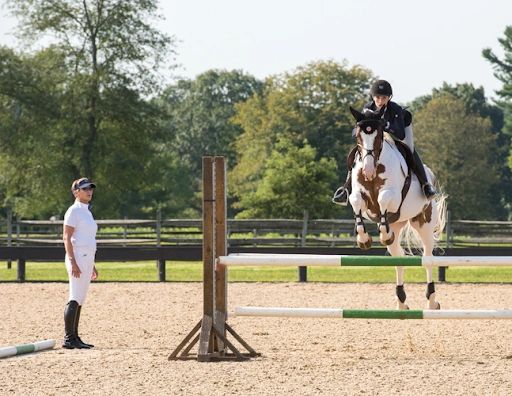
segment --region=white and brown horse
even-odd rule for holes
[[[368,219],[377,223],[381,242],[392,256],[401,256],[405,254],[402,241],[409,247],[413,245],[423,250],[423,256],[431,256],[437,240],[444,227],[446,210],[445,203],[445,196],[441,194],[431,201],[426,199],[416,176],[411,171],[397,144],[384,130],[385,122],[381,113],[368,110],[363,114],[351,108],[352,113],[357,122],[355,132],[357,143],[354,165],[352,169],[352,190],[349,199],[355,214],[358,246],[362,249],[370,249],[373,240],[366,230],[363,219]],[[397,283],[396,292],[398,309],[408,309],[404,287],[404,267],[396,267]],[[436,300],[432,268],[426,268],[428,309],[439,309],[440,305]],[[429,182],[434,183],[434,176],[430,169],[425,166]]]

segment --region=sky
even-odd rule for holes
[[[360,65],[370,69],[375,76],[388,80],[393,86],[395,100],[400,103],[406,103],[444,84],[471,83],[478,87],[483,85],[487,97],[496,98],[495,91],[501,89],[501,82],[494,77],[491,64],[481,56],[482,49],[489,47],[502,58],[503,52],[498,39],[503,37],[506,26],[512,24],[512,0],[431,0],[427,1],[399,0],[376,1],[370,0],[161,0],[160,5],[165,21],[158,23],[159,28],[176,39],[176,62],[180,65],[173,73],[179,77],[192,78],[210,69],[242,70],[261,79],[271,75],[294,71],[297,67],[321,60],[347,61],[349,66]],[[8,34],[15,30],[16,21],[8,16],[5,8],[0,8],[0,44],[16,47],[16,41]]]

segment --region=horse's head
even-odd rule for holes
[[[358,150],[361,159],[363,163],[363,174],[367,180],[373,180],[376,176],[376,169],[382,149],[384,136],[383,137],[384,128],[386,121],[382,118],[386,108],[383,108],[379,111],[373,111],[369,109],[365,109],[362,113],[350,107],[350,110],[356,121],[355,133],[357,142]]]

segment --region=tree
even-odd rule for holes
[[[362,67],[356,66],[349,68],[346,63],[342,64],[330,61],[312,63],[298,69],[294,72],[272,77],[266,80],[263,90],[244,102],[237,105],[237,112],[233,120],[243,128],[243,132],[236,141],[237,163],[231,174],[230,194],[242,203],[245,196],[257,190],[264,173],[268,161],[278,141],[284,138],[300,148],[306,140],[315,150],[316,160],[333,158],[338,166],[338,184],[343,178],[346,171],[345,158],[354,142],[351,133],[354,123],[349,111],[349,106],[362,106],[372,79],[371,73]],[[331,205],[328,198],[325,205]],[[244,205],[236,203],[237,208]],[[336,187],[334,180],[331,188]]]
[[[509,151],[508,161],[509,175],[512,168],[512,147],[510,144],[512,137],[512,26],[507,26],[504,33],[504,37],[498,39],[504,51],[504,56],[501,60],[490,48],[483,49],[482,55],[492,64],[494,71],[494,76],[503,83],[502,89],[496,92],[502,100],[498,103],[504,112],[504,123],[503,132],[508,138],[508,144],[504,145]],[[511,184],[512,176],[502,182],[509,186],[508,193],[506,197],[506,204],[508,208],[510,217],[512,213],[512,199]]]
[[[58,114],[58,124],[42,139],[38,141],[32,128],[25,131],[35,143],[56,147],[65,154],[60,162],[60,167],[68,171],[57,181],[59,185],[69,184],[72,179],[81,176],[91,177],[103,188],[95,198],[100,213],[107,213],[111,216],[130,215],[144,211],[144,204],[139,193],[155,182],[154,175],[145,173],[145,168],[153,153],[154,134],[158,127],[159,109],[146,100],[148,96],[157,92],[161,86],[159,71],[163,61],[172,55],[172,39],[154,29],[151,20],[158,18],[156,0],[135,0],[123,1],[105,0],[79,1],[7,0],[6,3],[12,14],[19,18],[21,36],[28,42],[36,43],[43,36],[51,38],[52,46],[64,65],[57,80],[58,100],[55,107]],[[19,101],[18,93],[2,92]],[[39,158],[39,166],[48,158]]]
[[[173,139],[173,144],[181,158],[191,163],[195,177],[200,177],[201,163],[201,156],[209,154],[221,154],[227,157],[229,166],[233,166],[235,162],[233,143],[242,131],[241,127],[231,122],[231,118],[235,115],[235,105],[245,101],[261,89],[262,83],[254,77],[237,70],[228,71],[220,70],[210,70],[199,75],[193,80],[181,80],[167,88],[161,98],[162,102],[167,106],[169,118],[168,123],[164,126],[166,134]]]
[[[43,213],[48,215],[55,214],[55,208],[66,194],[70,186],[69,167],[63,166],[66,153],[64,145],[60,138],[58,123],[60,112],[58,103],[60,94],[59,84],[63,70],[62,58],[58,52],[51,48],[40,52],[33,56],[22,56],[7,48],[0,48],[1,69],[0,76],[0,184],[1,198],[0,205],[12,208],[20,215],[33,216]],[[61,183],[67,174],[66,187]]]
[[[425,163],[433,170],[441,185],[443,191],[449,195],[448,205],[453,217],[459,219],[476,219],[495,218],[502,208],[495,198],[495,187],[499,180],[499,173],[493,162],[492,154],[496,141],[496,135],[492,132],[490,119],[481,117],[478,113],[470,112],[463,101],[449,94],[445,94],[430,100],[415,116],[415,141]]]
[[[507,26],[504,33],[504,37],[498,39],[504,51],[504,56],[502,60],[489,48],[484,49],[482,52],[483,57],[489,61],[492,65],[494,70],[494,76],[503,83],[503,87],[497,93],[503,101],[499,103],[503,108],[505,112],[505,125],[504,132],[510,137],[512,137],[512,26]]]
[[[202,155],[224,155],[227,159],[227,164],[229,168],[233,167],[236,160],[233,143],[242,131],[241,127],[232,123],[231,119],[235,113],[235,105],[246,100],[260,90],[262,83],[255,78],[241,71],[210,70],[197,76],[194,80],[182,79],[166,88],[162,95],[158,99],[158,104],[166,113],[166,117],[161,126],[162,142],[161,152],[167,157],[171,156],[179,159],[182,175],[187,175],[183,183],[188,187],[180,191],[184,215],[188,216],[192,213],[200,213],[201,207],[201,198],[196,192],[201,190]]]
[[[449,95],[458,99],[464,104],[466,112],[485,118],[489,119],[491,123],[491,130],[495,137],[495,144],[489,147],[489,159],[498,173],[498,181],[494,186],[494,191],[493,200],[496,208],[501,207],[501,210],[496,210],[493,218],[500,219],[505,219],[507,216],[507,202],[512,201],[512,173],[510,168],[507,163],[507,158],[509,154],[510,144],[510,137],[503,132],[503,111],[500,107],[490,103],[486,99],[483,87],[476,88],[470,83],[450,85],[445,82],[442,87],[433,89],[432,94],[423,96],[412,102],[411,109],[415,113],[425,107],[433,98],[437,98]]]
[[[328,205],[332,193],[331,186],[337,179],[336,164],[334,160],[325,158],[317,160],[316,150],[305,141],[302,148],[297,147],[288,140],[284,138],[277,143],[266,164],[263,177],[256,190],[242,197],[241,206],[245,209],[239,213],[237,217],[242,218],[274,218],[278,217],[299,219],[304,217],[304,211],[308,211],[310,218],[328,218],[335,213],[334,205]]]

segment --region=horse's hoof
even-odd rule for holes
[[[380,240],[381,244],[385,246],[390,245],[394,242],[395,238],[395,236],[394,232],[391,232],[391,237],[389,239],[385,240],[384,241],[383,236],[384,235],[380,234]]]
[[[434,307],[430,307],[430,304],[428,304],[427,309],[432,310],[440,310],[441,308],[440,303],[438,302],[436,302]]]
[[[372,239],[370,235],[368,235],[368,239],[367,241],[363,243],[358,241],[358,247],[362,250],[367,250],[371,248],[372,243]]]
[[[397,305],[397,309],[400,310],[408,310],[410,309],[408,305],[399,301],[398,301]]]

